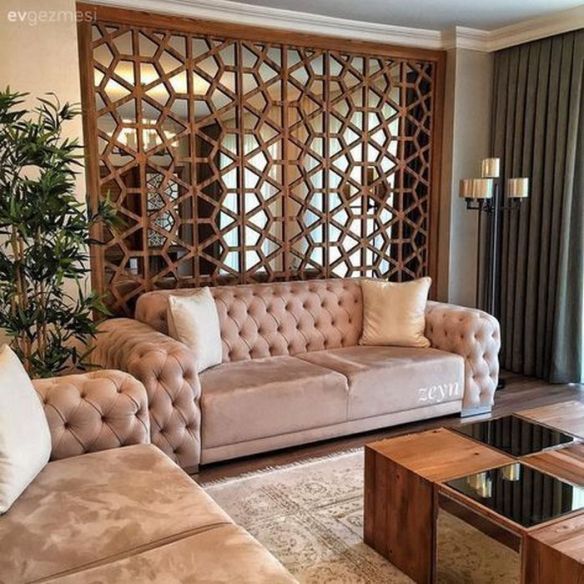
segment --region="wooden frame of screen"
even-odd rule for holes
[[[436,70],[434,77],[431,146],[427,271],[434,281],[431,294],[434,298],[438,287],[438,260],[440,189],[441,179],[444,97],[446,51],[422,49],[281,30],[211,21],[81,3],[77,3],[77,10],[93,14],[96,21],[103,21],[136,27],[155,28],[193,34],[256,42],[276,43],[293,46],[414,60],[428,61],[435,64]],[[91,204],[96,205],[99,190],[96,107],[93,97],[93,77],[91,51],[91,22],[86,20],[79,23],[78,28],[84,126],[87,187]],[[104,263],[99,248],[93,247],[91,251],[92,283],[95,290],[105,293]],[[92,236],[99,238],[102,234],[97,227]]]

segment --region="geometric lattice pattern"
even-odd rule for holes
[[[103,267],[102,288],[109,293],[109,305],[114,313],[130,313],[138,294],[156,288],[321,277],[372,276],[400,281],[427,274],[432,121],[435,63],[219,38],[100,22],[92,26],[93,96],[98,138],[99,197],[110,196],[125,224],[121,232],[103,234],[106,245],[95,250]]]

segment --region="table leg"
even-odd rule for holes
[[[532,537],[528,533],[524,535],[521,554],[521,583],[526,584],[584,584],[584,564],[557,549]],[[582,542],[576,544],[574,549],[582,549]],[[570,529],[565,529],[566,535],[570,536]],[[561,532],[563,526],[559,525],[557,529]]]
[[[366,447],[365,456],[364,541],[419,584],[427,584],[433,582],[435,569],[435,542],[436,516],[433,484],[396,463]]]

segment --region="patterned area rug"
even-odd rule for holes
[[[302,584],[366,584],[409,583],[413,581],[362,542],[363,514],[363,454],[360,450],[277,468],[202,486],[232,517],[236,522],[244,527],[275,555]],[[444,583],[470,583],[475,584],[500,583],[511,584],[519,581],[519,559],[517,554],[451,515],[441,511],[439,518],[438,537],[438,581]]]

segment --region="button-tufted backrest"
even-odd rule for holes
[[[363,310],[361,288],[359,279],[332,279],[216,287],[211,289],[218,310],[223,348],[223,362],[235,361],[281,355],[293,355],[298,353],[356,345],[361,335]],[[189,295],[192,289],[150,291],[139,298],[136,309],[136,319],[141,321],[166,334],[168,330],[166,321],[167,299],[170,294]]]
[[[123,446],[150,442],[150,427],[147,395],[143,384],[125,372],[113,370],[101,370],[91,372],[44,379],[34,379],[33,384],[43,403],[51,434],[52,444],[52,460]]]

